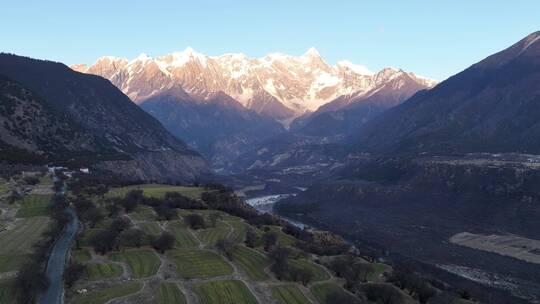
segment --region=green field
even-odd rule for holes
[[[279,286],[272,287],[272,295],[279,303],[284,304],[309,304],[311,303],[298,288],[294,285],[281,285]]]
[[[13,294],[13,290],[12,281],[10,280],[0,280],[0,303],[15,303],[15,295]]]
[[[189,231],[182,222],[178,221],[170,222],[167,226],[167,230],[174,235],[176,242],[175,246],[179,248],[191,248],[196,247],[200,244],[198,242]]]
[[[108,279],[118,277],[122,275],[123,271],[122,266],[112,263],[89,263],[91,264],[86,264],[86,268],[85,273],[87,280],[93,280]]]
[[[98,229],[87,229],[85,230],[83,235],[80,236],[79,242],[79,246],[84,247],[92,246],[91,245],[91,240],[93,236],[99,232],[103,231],[105,230],[100,228]]]
[[[157,219],[157,217],[152,207],[141,205],[139,205],[134,212],[129,213],[129,215],[133,220],[142,221],[153,221]]]
[[[126,262],[130,268],[134,278],[141,278],[151,276],[156,274],[159,267],[161,263],[159,257],[155,254],[153,250],[145,249],[138,249],[136,250],[128,250],[120,252],[115,252],[110,254],[112,260],[120,262]]]
[[[142,287],[142,283],[138,282],[131,282],[127,283],[115,285],[104,289],[89,292],[86,294],[77,296],[74,300],[74,303],[81,304],[102,304],[107,302],[115,298],[126,296],[138,292]]]
[[[281,231],[281,227],[275,226],[270,226],[270,231],[276,232],[278,236],[278,244],[281,246],[293,246],[296,242],[297,240],[293,237],[289,235],[288,235]]]
[[[215,227],[211,227],[204,229],[198,230],[197,233],[199,238],[204,244],[212,246],[220,239],[225,239],[229,233],[231,229],[226,223],[222,222],[218,222]]]
[[[330,276],[328,272],[321,266],[307,260],[303,259],[292,259],[290,260],[289,261],[290,265],[300,268],[306,269],[310,270],[313,274],[312,282],[322,281],[330,279]]]
[[[4,179],[0,179],[0,195],[1,195],[8,192],[9,188],[7,183]]]
[[[311,292],[315,297],[321,304],[335,304],[328,300],[328,296],[334,292],[342,294],[350,300],[346,303],[359,303],[358,299],[357,299],[348,293],[342,288],[338,285],[334,283],[322,283],[314,285],[310,288]]]
[[[205,191],[204,188],[198,187],[189,187],[168,185],[156,184],[146,184],[142,185],[136,185],[111,189],[106,196],[112,197],[117,196],[124,196],[128,192],[132,190],[143,190],[145,196],[162,198],[166,192],[178,192],[185,196],[195,199],[200,198],[202,193]]]
[[[185,304],[186,300],[184,295],[179,288],[175,283],[171,283],[165,282],[167,283],[160,283],[157,287],[157,291],[155,292],[156,296],[156,302],[154,303],[161,304]]]
[[[178,273],[185,278],[204,278],[232,274],[233,270],[231,266],[224,260],[224,258],[212,252],[204,250],[171,250],[166,253],[168,258],[175,263]]]
[[[264,268],[268,266],[270,263],[269,259],[264,256],[256,251],[248,248],[244,246],[237,246],[233,254],[233,262],[239,266],[248,276],[251,280],[258,281],[268,279],[268,275],[264,272]]]
[[[372,263],[371,265],[373,266],[374,270],[372,273],[368,274],[367,279],[368,282],[371,282],[378,281],[383,273],[385,272],[389,272],[393,269],[388,265],[380,263]]]
[[[246,234],[247,229],[249,225],[246,223],[242,221],[230,221],[226,222],[229,223],[233,228],[233,232],[230,237],[229,239],[235,243],[240,243],[244,242]]]
[[[0,273],[17,269],[20,265],[25,260],[26,256],[32,252],[32,245],[36,243],[41,237],[42,233],[48,228],[49,219],[45,217],[34,217],[30,218],[24,218],[17,221],[15,226],[13,229],[4,231],[0,234]]]
[[[91,260],[91,255],[89,251],[85,249],[83,249],[79,250],[73,251],[72,256],[74,261],[80,263],[84,263],[90,260]]]
[[[161,227],[155,222],[142,222],[137,224],[140,228],[142,230],[149,234],[157,235],[161,233],[162,231]]]
[[[44,195],[32,194],[24,196],[20,202],[21,208],[16,212],[16,217],[22,218],[40,216],[48,216],[48,207],[51,205],[52,195]]]
[[[257,301],[253,295],[245,285],[245,284],[240,281],[234,280],[228,280],[224,281],[213,281],[197,285],[195,289],[201,304],[257,304]]]

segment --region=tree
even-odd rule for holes
[[[120,236],[120,241],[123,246],[132,247],[137,247],[137,248],[141,247],[144,240],[146,236],[145,232],[137,228],[131,228],[131,229],[124,231]]]
[[[209,215],[209,219],[211,223],[212,227],[216,227],[217,221],[222,219],[222,217],[220,213],[214,212]]]
[[[176,210],[168,206],[169,205],[161,204],[163,205],[158,205],[158,206],[154,208],[160,220],[170,220],[174,218],[176,218],[177,215]]]
[[[144,200],[143,190],[130,190],[125,196],[121,201],[120,199],[120,203],[125,210],[125,212],[131,212],[135,210],[139,203],[143,202]]]
[[[132,222],[131,221],[128,217],[124,216],[119,217],[115,218],[111,224],[110,229],[119,232],[121,232],[128,229],[132,226]]]
[[[82,216],[82,220],[88,222],[88,223],[92,228],[104,218],[104,216],[100,209],[96,208],[94,208],[87,210]]]
[[[165,251],[173,248],[175,241],[175,240],[174,236],[170,233],[165,231],[166,232],[162,232],[160,236],[153,241],[153,247],[161,253],[163,254]]]
[[[294,281],[296,281],[301,282],[305,287],[312,280],[314,276],[313,271],[310,270],[310,269],[298,267],[293,268],[289,270]]]
[[[249,227],[246,232],[246,236],[245,241],[246,246],[252,248],[256,247],[256,242],[257,244],[258,237],[253,228]]]
[[[18,303],[33,303],[38,295],[47,289],[49,282],[47,277],[43,271],[41,266],[38,263],[32,262],[25,265],[20,269],[14,282],[14,289],[17,297]]]
[[[289,268],[288,259],[290,255],[290,249],[283,247],[277,247],[269,253],[270,258],[273,263],[271,267],[272,272],[276,275],[277,278],[281,280],[286,274]]]
[[[219,239],[216,243],[216,248],[226,256],[227,258],[228,259],[232,261],[233,260],[234,244],[230,240],[224,239]]]
[[[71,262],[66,268],[63,275],[64,282],[68,288],[72,287],[75,282],[80,279],[80,278],[83,274],[85,270],[85,265],[82,264],[77,262]]]
[[[195,230],[199,229],[203,229],[207,227],[206,226],[204,219],[201,215],[197,214],[190,214],[184,217],[184,218],[186,222],[190,227],[191,229],[195,229]]]
[[[97,253],[104,254],[112,250],[118,246],[118,232],[113,230],[108,230],[99,232],[92,237],[90,241],[94,249]]]
[[[277,243],[278,237],[277,233],[273,232],[267,232],[263,234],[262,238],[264,246],[264,250],[266,251],[270,251],[271,248]]]
[[[40,181],[40,179],[38,177],[34,176],[25,176],[23,179],[24,182],[28,185],[37,185]]]
[[[365,293],[368,300],[379,303],[386,304],[398,304],[402,303],[402,296],[398,290],[391,285],[385,284],[367,284],[363,286],[363,288]]]

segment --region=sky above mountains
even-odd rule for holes
[[[344,59],[377,70],[387,66],[402,68],[430,78],[442,80],[462,70],[477,61],[514,43],[528,34],[540,29],[540,21],[536,13],[538,4],[535,0],[511,1],[488,0],[470,1],[282,1],[155,1],[143,3],[139,1],[7,1],[2,4],[0,51],[63,62],[67,64],[92,63],[103,54],[132,58],[143,52],[156,56],[184,49],[189,46],[202,53],[213,55],[228,53],[243,53],[251,57],[260,57],[272,52],[278,52],[299,55],[314,46],[330,65]]]

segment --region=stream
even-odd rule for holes
[[[45,293],[40,297],[39,302],[41,304],[52,304],[63,303],[63,298],[64,286],[63,275],[72,242],[79,228],[79,221],[71,205],[66,211],[70,216],[70,220],[64,229],[61,236],[55,243],[48,261],[46,271],[47,278],[49,279],[49,286]]]

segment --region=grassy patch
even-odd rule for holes
[[[281,246],[293,246],[296,242],[297,240],[293,237],[281,231],[281,227],[277,226],[270,226],[270,231],[277,233],[278,237],[278,244]]]
[[[195,199],[199,199],[204,191],[204,188],[198,187],[191,187],[179,186],[156,184],[145,184],[141,185],[136,185],[111,189],[106,195],[110,197],[119,196],[124,196],[128,192],[132,190],[143,190],[145,196],[163,198],[166,192],[178,192],[185,196]]]
[[[139,205],[135,211],[136,212],[129,213],[129,215],[133,220],[144,221],[153,221],[157,219],[155,212],[154,212],[152,207]]]
[[[48,216],[48,208],[51,204],[52,196],[48,195],[30,194],[32,195],[27,195],[23,197],[20,203],[21,205],[20,209],[16,212],[16,217],[23,218],[29,217],[44,216]]]
[[[380,263],[373,263],[371,264],[373,267],[374,271],[367,276],[367,281],[369,282],[373,282],[379,280],[381,276],[384,272],[389,272],[393,269],[388,265]]]
[[[257,304],[256,299],[242,281],[232,280],[227,280],[225,281],[214,281],[200,284],[195,287],[195,290],[199,298],[199,302],[202,304]]]
[[[161,304],[185,304],[186,300],[184,295],[179,288],[175,283],[160,283],[157,288],[156,295],[156,302],[154,303]]]
[[[151,276],[156,274],[159,267],[161,263],[159,258],[152,250],[146,249],[138,249],[136,250],[128,250],[121,252],[115,252],[110,254],[112,260],[127,263],[131,270],[134,278],[141,278]]]
[[[309,304],[311,303],[298,288],[294,285],[283,285],[277,286],[271,288],[272,295],[279,303],[284,304]]]
[[[142,287],[142,283],[138,282],[131,282],[129,283],[119,284],[104,289],[93,291],[83,295],[79,295],[75,298],[73,302],[79,304],[102,304],[116,298],[126,296],[138,292]]]
[[[229,239],[235,243],[240,243],[244,242],[247,230],[249,225],[246,223],[242,221],[229,221],[231,222],[227,222],[233,227],[233,232],[230,237]]]
[[[137,224],[140,228],[142,230],[149,234],[157,235],[161,233],[162,231],[161,227],[155,222],[142,222]]]
[[[0,283],[0,303],[15,303],[15,296],[13,293],[13,281],[11,280],[1,280]]]
[[[92,263],[86,265],[86,278],[89,280],[94,280],[107,279],[121,276],[123,272],[122,267],[116,264],[110,263]]]
[[[11,271],[16,270],[23,264],[26,262],[30,255],[28,254],[11,254],[9,255],[0,255],[0,273],[3,272],[7,272]]]
[[[175,263],[178,273],[185,278],[204,278],[232,274],[233,270],[231,266],[220,256],[212,252],[204,250],[172,250],[167,252],[168,258]]]
[[[198,242],[192,235],[182,222],[178,221],[168,223],[167,230],[174,235],[176,247],[181,248],[192,248],[198,246],[199,244]]]
[[[199,238],[204,244],[208,245],[213,246],[218,240],[227,238],[230,231],[230,227],[226,223],[222,222],[218,222],[215,227],[211,227],[204,229],[198,230],[197,233]]]
[[[79,246],[83,247],[87,247],[91,246],[91,242],[90,242],[93,236],[98,233],[105,230],[106,229],[86,229],[83,234],[79,238]]]
[[[264,268],[268,266],[270,263],[269,259],[261,254],[255,251],[243,246],[237,246],[233,254],[233,262],[239,266],[247,274],[249,278],[256,281],[268,279],[268,275],[264,272]]]
[[[344,297],[348,297],[349,299],[346,303],[359,303],[358,299],[354,297],[348,293],[342,288],[338,285],[334,283],[323,283],[314,285],[310,288],[311,292],[315,297],[321,304],[334,304],[329,300],[329,296],[333,293],[339,293],[344,295]]]
[[[329,274],[323,267],[312,262],[304,259],[300,259],[296,260],[294,259],[290,259],[292,260],[289,260],[290,265],[296,267],[310,270],[313,274],[312,282],[322,281],[330,279],[330,275]]]
[[[91,255],[89,251],[85,249],[83,249],[74,251],[73,250],[72,257],[75,262],[82,263],[89,262],[87,261],[91,260]]]
[[[42,233],[48,228],[49,219],[45,217],[33,217],[18,220],[14,228],[10,230],[3,231],[0,235],[0,272],[15,270],[24,262],[28,254],[32,253],[32,245],[36,243],[41,237]]]

